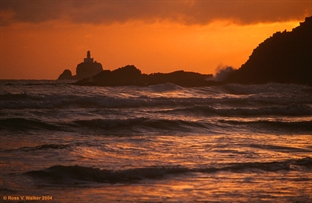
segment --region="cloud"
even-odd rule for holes
[[[312,14],[312,6],[311,0],[215,0],[121,0],[90,0],[86,1],[78,0],[68,0],[64,1],[60,0],[0,0],[0,13],[1,25],[6,25],[18,22],[36,23],[45,22],[53,20],[66,20],[75,23],[99,24],[122,23],[130,21],[139,21],[150,22],[167,20],[183,24],[207,24],[216,20],[224,20],[233,22],[239,24],[249,24],[261,22],[272,22],[294,20],[303,20],[303,18]]]

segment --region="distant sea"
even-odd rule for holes
[[[0,201],[11,202],[25,202],[21,197],[46,198],[48,202],[213,202],[312,202],[312,87],[300,85],[271,83],[262,85],[247,85],[231,84],[208,87],[185,88],[171,84],[166,84],[144,87],[129,86],[115,87],[86,87],[58,81],[1,80],[0,88]],[[5,201],[9,198],[20,198],[19,200]]]

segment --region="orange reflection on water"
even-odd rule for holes
[[[72,195],[78,199],[86,201],[89,199],[95,202],[107,201],[140,202],[161,202],[172,201],[176,202],[185,201],[189,202],[206,201],[210,201],[233,202],[234,199],[238,202],[272,201],[277,202],[289,202],[289,200],[295,200],[303,202],[309,202],[312,197],[312,183],[303,179],[302,177],[302,181],[293,181],[294,178],[298,178],[298,174],[294,172],[288,173],[269,173],[261,175],[253,172],[245,173],[234,173],[221,172],[210,174],[194,174],[186,176],[184,175],[173,177],[168,177],[164,180],[150,180],[129,184],[101,184],[96,187],[90,188],[75,188]]]

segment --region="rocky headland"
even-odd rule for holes
[[[309,17],[297,27],[290,32],[285,31],[283,32],[277,32],[260,44],[253,52],[245,64],[243,64],[240,68],[229,75],[225,82],[230,83],[256,84],[260,84],[272,82],[277,83],[288,83],[312,85],[312,17]]]

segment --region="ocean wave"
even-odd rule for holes
[[[107,129],[117,129],[131,127],[135,125],[138,125],[148,119],[145,118],[136,118],[132,119],[99,119],[81,120],[75,120],[73,123],[80,127],[94,128]]]
[[[153,167],[137,168],[122,170],[110,170],[76,165],[72,166],[56,165],[46,169],[35,171],[31,171],[23,173],[35,179],[42,179],[46,181],[50,181],[57,184],[68,184],[73,183],[77,184],[77,181],[86,181],[102,183],[126,183],[137,182],[146,179],[160,179],[169,175],[172,176],[190,173],[212,173],[225,171],[236,172],[252,171],[256,170],[258,171],[270,172],[298,170],[298,167],[307,170],[312,170],[312,158],[308,157],[300,159],[293,159],[276,162],[258,162],[236,163],[220,165],[218,167],[196,168],[189,168],[177,166],[169,166]]]
[[[28,130],[34,130],[38,129],[51,130],[59,130],[63,129],[59,126],[42,121],[30,119],[20,118],[6,118],[4,119],[0,119],[0,129],[15,130],[13,131],[23,130],[21,131]]]
[[[26,92],[21,92],[23,93],[8,93],[0,94],[0,109],[24,109],[28,108],[39,109],[43,109],[47,108],[48,109],[53,108],[55,107],[53,102],[57,101],[58,97],[54,97],[54,98],[48,95],[30,94]]]
[[[120,119],[92,119],[72,120],[64,122],[59,121],[55,122],[39,121],[40,120],[21,118],[10,118],[0,119],[0,129],[14,131],[22,131],[47,130],[54,131],[77,132],[83,132],[86,130],[95,132],[99,131],[103,133],[108,132],[129,132],[127,133],[136,132],[148,132],[151,130],[155,132],[165,131],[190,132],[196,128],[207,128],[208,124],[199,122],[182,120],[156,119],[141,117],[136,118]]]
[[[91,96],[73,95],[32,95],[27,93],[15,94],[8,93],[0,95],[0,109],[54,109],[83,108],[130,108],[153,107],[171,106],[182,105],[189,105],[206,103],[208,101],[198,98],[172,98],[160,97],[156,98],[145,96],[141,96],[133,98],[111,97],[100,95]]]
[[[192,132],[196,128],[207,128],[207,124],[199,122],[192,121],[178,120],[156,119],[141,117],[137,118],[121,119],[96,119],[74,120],[63,122],[58,121],[56,122],[48,122],[31,119],[19,118],[12,118],[0,119],[0,129],[12,131],[22,131],[26,132],[28,131],[47,130],[54,131],[77,132],[82,132],[89,131],[87,132],[116,133],[134,133],[132,132],[140,133],[168,131],[177,132]],[[54,147],[52,146],[42,146],[45,147]]]
[[[0,102],[1,100],[3,101],[7,100],[11,100],[26,99],[31,97],[26,93],[25,92],[19,93],[10,93],[6,92],[2,94],[0,94]]]
[[[264,120],[250,121],[230,120],[224,120],[222,119],[218,122],[230,124],[235,126],[242,125],[246,126],[251,127],[254,129],[264,129],[269,131],[274,130],[286,132],[288,131],[305,132],[312,132],[312,120],[310,121],[299,121],[295,122],[287,121],[276,121]]]
[[[222,116],[266,116],[270,115],[285,116],[311,116],[312,114],[312,109],[310,106],[302,104],[291,104],[293,105],[279,106],[262,107],[254,108],[256,107],[250,108],[251,107],[244,108],[240,107],[232,108],[217,108],[210,106],[196,106],[190,107],[178,108],[171,110],[164,111],[162,112],[171,113],[185,113],[194,115],[217,116],[215,115]]]
[[[94,129],[117,130],[133,130],[143,128],[151,128],[161,130],[187,130],[188,127],[194,127],[205,128],[206,126],[200,122],[196,122],[180,120],[155,119],[153,119],[142,117],[138,117],[140,118],[118,119],[101,119],[81,120],[77,120],[73,122],[78,125],[80,127],[86,127]]]
[[[232,84],[213,87],[185,88],[171,84],[164,84],[146,87],[123,87],[115,88],[93,87],[81,87],[77,88],[67,84],[53,84],[54,83],[36,88],[22,88],[12,87],[13,89],[7,88],[0,92],[0,109],[57,109],[80,108],[127,108],[160,107],[168,106],[177,107],[189,107],[207,105],[213,106],[218,105],[237,107],[261,107],[269,105],[286,106],[290,104],[298,105],[303,104],[311,105],[312,100],[311,93],[311,88],[303,86],[274,84],[260,85],[242,85]],[[294,112],[298,110],[296,106]],[[58,90],[62,87],[62,91]],[[311,107],[309,111],[311,114]]]
[[[280,92],[288,93],[292,92],[290,93],[301,91],[311,91],[312,89],[312,88],[308,86],[292,84],[272,83],[266,83],[268,84],[257,85],[253,85],[233,84],[227,84],[220,86],[223,92],[231,94],[242,95],[252,94],[271,93],[282,93]]]
[[[143,117],[136,117],[132,118],[110,118],[104,119],[100,118],[88,119],[73,119],[61,121],[59,120],[49,121],[21,118],[10,118],[0,119],[0,129],[12,131],[22,131],[26,132],[31,131],[38,131],[43,130],[65,132],[76,132],[83,133],[87,132],[100,133],[124,133],[130,133],[131,135],[134,133],[142,133],[147,134],[154,133],[203,133],[207,134],[224,132],[228,130],[239,130],[243,129],[260,132],[263,131],[275,131],[287,133],[295,132],[312,132],[312,120],[305,120],[291,121],[287,120],[283,121],[277,120],[272,120],[264,118],[258,120],[256,119],[246,119],[242,118],[238,119],[222,118],[210,120],[211,118],[196,120],[189,120],[176,118],[172,119]],[[211,111],[216,111],[212,109]]]
[[[68,144],[45,144],[41,145],[33,147],[24,147],[16,149],[16,150],[21,151],[35,151],[42,150],[59,149],[65,149],[70,147],[70,145]]]
[[[248,98],[237,98],[229,97],[215,98],[211,97],[203,98],[190,97],[186,98],[174,97],[152,97],[143,95],[133,98],[111,97],[101,95],[93,96],[63,95],[32,95],[25,93],[19,94],[12,94],[0,95],[0,109],[59,109],[82,108],[149,108],[154,107],[158,108],[165,107],[193,107],[198,108],[198,106],[211,105],[216,105],[216,104],[228,106],[237,106],[237,107],[254,105],[258,103],[262,105],[270,105],[274,104],[283,105],[286,101],[278,102],[274,99]]]
[[[48,80],[1,80],[0,83],[0,85],[9,86],[64,86],[64,85],[73,83],[73,81],[66,81]]]
[[[308,149],[295,147],[283,146],[272,145],[260,144],[246,144],[248,145],[244,145],[244,147],[249,147],[262,149],[274,151],[283,152],[311,152],[312,154],[312,149]]]
[[[163,84],[151,85],[145,88],[146,89],[150,91],[157,92],[164,92],[180,90],[185,90],[186,88],[180,86],[175,84],[170,83],[167,83]]]

